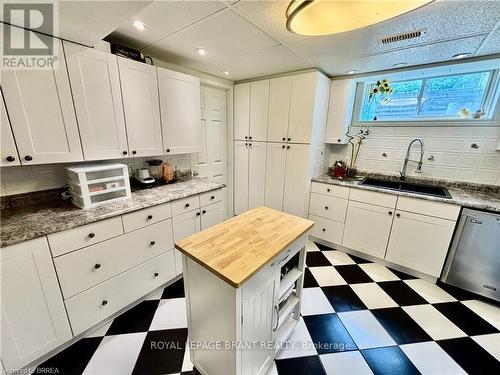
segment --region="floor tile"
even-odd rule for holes
[[[349,254],[349,257],[355,261],[355,263],[360,264],[365,264],[372,263],[371,261],[367,260],[351,254]]]
[[[327,246],[317,242],[314,242],[318,248],[322,251],[334,250],[336,250],[331,247]]]
[[[151,300],[147,301],[144,301],[119,316],[115,319],[106,333],[107,336],[112,335],[142,332],[147,332],[150,326],[160,301],[158,300]]]
[[[279,360],[276,361],[276,365],[277,369],[279,375],[289,375],[293,374],[308,375],[326,375],[322,367],[318,356],[309,356],[311,357],[294,358]]]
[[[398,306],[392,298],[382,289],[375,283],[364,283],[362,284],[355,284],[349,285],[352,289],[363,302],[368,309],[375,309],[391,307],[396,307]]]
[[[428,302],[431,303],[435,303],[452,302],[457,301],[456,299],[441,288],[435,284],[422,279],[411,279],[409,280],[405,280],[405,283],[408,285]]]
[[[369,275],[372,280],[376,282],[389,281],[396,281],[401,279],[397,276],[385,266],[375,263],[366,263],[359,265],[365,273]]]
[[[184,288],[184,283],[182,277],[181,279],[172,284],[165,288],[163,293],[162,295],[162,299],[173,298],[181,298],[185,297]]]
[[[429,341],[433,340],[401,307],[396,307],[394,308],[389,308],[373,310],[371,311],[376,318],[382,325],[385,329],[398,344],[405,344]]]
[[[365,283],[374,282],[363,270],[360,266],[356,264],[357,265],[347,265],[335,266],[335,268],[342,277],[348,284]]]
[[[408,314],[414,320],[435,340],[439,340],[460,337],[466,336],[466,334],[435,308],[431,305],[420,305],[416,306],[407,306],[403,308]]]
[[[342,312],[359,310],[363,310],[368,309],[350,286],[346,285],[342,285],[340,286],[335,286],[323,287],[322,289],[329,302],[330,302],[336,312]]]
[[[306,251],[320,251],[318,247],[312,240],[308,240],[308,241],[306,245]]]
[[[301,314],[304,316],[309,315],[331,313],[335,312],[331,304],[330,304],[323,291],[319,288],[304,288],[302,293]]]
[[[369,366],[375,375],[402,375],[419,374],[418,370],[399,347],[396,346],[392,347],[368,349],[363,350],[362,353]]]
[[[402,281],[390,281],[386,282],[381,282],[377,284],[399,305],[403,306],[423,304],[427,304],[427,302],[417,293],[406,284]]]
[[[186,328],[183,329],[163,330],[160,331],[148,332],[134,368],[133,373],[139,375],[145,374],[152,375],[181,373],[188,332]]]
[[[331,250],[329,251],[323,251],[324,256],[329,260],[332,265],[336,266],[340,265],[344,265],[355,264],[355,263],[349,255],[341,251]]]
[[[329,266],[315,267],[310,267],[309,269],[316,280],[320,286],[324,286],[345,285],[346,282],[333,266]]]
[[[409,344],[400,346],[401,349],[422,374],[456,375],[467,374],[436,342],[432,341],[428,342]]]
[[[317,345],[316,349],[319,354],[323,354],[335,352],[339,352],[352,350],[356,350],[357,347],[339,318],[336,314],[322,314],[324,315],[305,316],[303,318],[313,342]]]
[[[350,335],[359,349],[365,349],[378,347],[391,346],[396,344],[391,337],[373,315],[369,310],[362,310],[360,311],[356,311],[340,313],[338,315]]]
[[[498,333],[499,331],[485,320],[460,302],[452,302],[448,303],[434,304],[433,306],[444,315],[469,336],[494,333]]]
[[[481,317],[500,331],[500,307],[476,299],[472,300],[462,301],[462,303]]]
[[[392,268],[388,268],[392,273],[399,277],[399,279],[403,280],[412,279],[417,279],[417,277],[413,276],[401,271],[396,270]]]
[[[316,355],[318,354],[314,346],[314,343],[306,326],[303,318],[301,318],[281,351],[278,355],[278,359],[301,357]]]
[[[308,252],[306,255],[306,263],[308,267],[330,266],[331,266],[331,264],[328,260],[323,254],[322,252]]]
[[[105,336],[106,333],[113,322],[113,320],[110,320],[93,331],[86,336],[87,338],[94,337],[101,337]]]
[[[190,351],[187,347],[184,353],[184,356],[182,364],[182,368],[181,371],[184,372],[188,371],[192,371],[194,366],[193,365],[191,361],[190,355]],[[189,334],[188,336],[185,342],[189,342]]]
[[[348,352],[340,352],[321,355],[320,358],[327,375],[347,375],[351,374],[360,375],[369,375],[373,374],[363,357],[359,351],[352,351]]]
[[[319,287],[319,285],[318,283],[310,271],[309,268],[305,268],[304,273],[304,282],[303,287],[306,288]]]
[[[472,336],[471,338],[500,362],[500,333],[494,333],[496,334],[491,334],[476,336]]]
[[[90,338],[85,338],[78,341],[62,351],[41,364],[37,368],[34,372],[35,374],[52,373],[74,375],[81,374],[89,362],[91,358],[99,346],[102,340],[102,337],[94,337]]]
[[[145,332],[140,333],[135,333],[104,337],[95,353],[89,362],[83,373],[84,375],[117,374],[126,375],[131,374],[146,336]]]
[[[185,298],[174,298],[172,299],[161,300],[152,321],[149,329],[150,331],[159,330],[171,329],[178,328],[187,328],[187,318],[186,311]]]
[[[478,344],[475,341],[468,337],[460,338],[438,341],[437,343],[467,372],[471,374],[496,374],[500,373],[500,362],[498,361]]]

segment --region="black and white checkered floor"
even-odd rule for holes
[[[290,345],[280,353],[268,375],[365,374],[496,374],[500,373],[500,308],[475,299],[470,294],[447,287],[445,289],[428,282],[326,247],[309,242],[301,319],[289,340]],[[58,369],[59,374],[100,374],[104,375],[141,374],[190,374],[192,367],[188,351],[183,350],[188,336],[183,285],[181,280],[138,305],[39,366],[39,373],[47,369]],[[179,346],[168,348],[161,346],[171,342],[179,342]]]

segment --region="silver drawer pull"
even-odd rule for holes
[[[280,260],[276,261],[272,263],[271,262],[271,266],[274,266],[279,264],[283,262],[290,256],[291,251],[292,250],[288,249],[286,255]]]
[[[278,329],[279,323],[279,313],[278,306],[276,305],[274,306],[276,313],[276,324],[274,328],[273,326],[273,332],[274,332]]]

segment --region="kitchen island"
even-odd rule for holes
[[[250,375],[265,374],[284,341],[289,337],[299,319],[308,230],[314,225],[312,221],[264,207],[258,207],[177,242],[174,246],[184,254],[183,263],[191,358],[194,365],[204,375]]]

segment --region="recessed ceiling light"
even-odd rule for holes
[[[393,67],[397,68],[400,67],[405,66],[408,64],[404,62],[399,63],[393,64]]]
[[[222,72],[224,73],[223,74],[227,76],[228,74],[229,76],[230,72],[226,70]]]
[[[460,54],[453,55],[452,58],[455,59],[460,59],[471,56],[473,54],[471,53],[458,53]]]
[[[203,56],[207,55],[207,50],[204,48],[196,48],[195,51],[198,55]]]
[[[349,74],[353,74],[358,72],[358,70],[350,70],[345,73]]]
[[[146,26],[143,22],[136,20],[132,20],[130,21],[135,28],[141,31],[144,31],[146,27]]]

